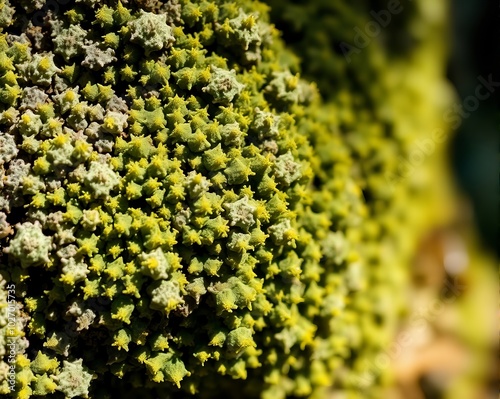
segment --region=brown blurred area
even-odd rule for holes
[[[412,285],[408,295],[410,310],[395,340],[404,343],[400,354],[393,359],[393,365],[395,386],[386,394],[388,399],[487,399],[498,398],[499,377],[498,372],[499,357],[498,346],[498,272],[494,272],[494,257],[486,255],[480,245],[474,221],[473,208],[469,200],[462,198],[457,201],[455,214],[448,224],[427,233],[422,239],[413,263]]]

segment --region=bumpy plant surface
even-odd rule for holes
[[[268,7],[256,1],[220,0],[121,1],[62,1],[52,8],[43,1],[1,1],[0,6],[0,261],[2,304],[7,304],[11,286],[15,286],[15,307],[0,307],[0,393],[17,398],[41,397],[216,397],[223,396],[272,398],[322,396],[327,386],[346,394],[375,390],[381,369],[366,366],[388,342],[398,306],[389,304],[403,273],[398,262],[384,263],[376,245],[394,225],[394,219],[377,218],[377,204],[394,194],[381,185],[382,171],[367,163],[375,149],[384,147],[383,128],[355,106],[345,88],[337,103],[324,104],[315,86],[300,79],[298,58],[286,49],[276,28],[269,22]],[[366,122],[357,134],[345,136],[347,123],[359,117]],[[9,358],[11,341],[16,341],[16,356]],[[394,154],[399,154],[399,140],[394,141]]]

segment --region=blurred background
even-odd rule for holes
[[[498,163],[500,116],[499,108],[500,70],[500,2],[484,0],[469,1],[465,0],[454,0],[451,5],[451,21],[452,39],[448,75],[463,103],[468,97],[474,94],[480,79],[496,82],[489,89],[491,95],[479,103],[476,110],[462,120],[462,124],[457,130],[451,145],[451,155],[454,173],[459,185],[467,195],[473,206],[475,223],[479,230],[484,247],[499,254],[498,235]]]
[[[447,224],[436,226],[422,238],[419,250],[414,260],[413,289],[411,301],[411,317],[418,317],[422,323],[416,333],[421,338],[395,362],[396,387],[390,392],[393,397],[411,399],[468,398],[487,399],[498,398],[499,381],[498,320],[498,258],[499,254],[498,231],[499,222],[498,213],[498,167],[500,116],[498,91],[500,87],[500,3],[493,1],[478,1],[456,0],[451,2],[449,15],[450,47],[447,76],[457,92],[457,113],[462,113],[459,126],[452,126],[453,132],[447,151],[449,174],[453,182],[451,207],[455,208]],[[478,98],[477,88],[480,84],[488,89],[480,93],[484,98]],[[408,325],[401,330],[401,334],[413,330]]]
[[[413,354],[419,377],[412,380],[419,383],[406,398],[499,398],[498,342],[499,298],[498,271],[499,249],[498,235],[499,219],[499,169],[500,105],[498,92],[500,88],[500,2],[484,0],[453,0],[450,6],[450,55],[448,63],[448,78],[456,90],[458,103],[463,107],[460,126],[452,126],[454,131],[448,149],[448,157],[454,184],[454,216],[444,230],[437,229],[422,241],[422,250],[415,259],[416,294],[422,295],[427,290],[442,289],[441,281],[456,281],[463,291],[429,325],[434,334],[420,354]],[[402,382],[407,377],[402,372]],[[412,390],[411,383],[405,387]]]

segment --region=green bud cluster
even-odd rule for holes
[[[386,225],[375,218],[377,209],[366,197],[366,175],[359,173],[359,159],[370,160],[371,143],[382,134],[344,136],[344,119],[364,114],[349,101],[324,105],[315,86],[301,79],[297,58],[285,48],[268,15],[268,6],[253,0],[81,1],[60,4],[57,10],[46,12],[39,26],[33,16],[44,9],[44,1],[9,2],[0,0],[0,271],[3,280],[16,285],[18,352],[15,361],[15,391],[10,390],[4,338],[8,336],[6,312],[0,309],[0,393],[18,398],[49,396],[71,398],[189,396],[204,398],[227,396],[272,398],[321,396],[332,383],[347,395],[377,384],[378,374],[366,385],[361,384],[364,363],[380,351],[390,336],[395,309],[383,299],[401,271],[401,265],[381,264],[375,245]]]

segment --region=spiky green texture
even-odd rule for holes
[[[1,101],[0,166],[0,244],[4,250],[0,269],[5,279],[15,284],[24,322],[22,343],[17,362],[15,398],[43,395],[106,397],[112,395],[148,397],[191,394],[204,398],[227,396],[272,398],[319,395],[333,383],[347,394],[376,385],[379,369],[366,381],[362,365],[378,353],[389,339],[395,307],[385,302],[381,293],[392,292],[384,273],[398,275],[398,269],[371,264],[379,225],[369,219],[356,163],[332,113],[320,103],[315,87],[299,79],[297,60],[285,49],[276,30],[269,24],[266,6],[255,1],[206,0],[102,2],[84,0],[61,7],[39,27],[22,25],[24,12],[33,18],[38,2],[23,1],[16,7],[13,21],[3,12],[0,43]],[[338,113],[351,116],[355,110],[350,102],[339,104]],[[35,237],[36,253],[22,245],[28,235]],[[1,393],[9,393],[6,379],[0,382]]]

